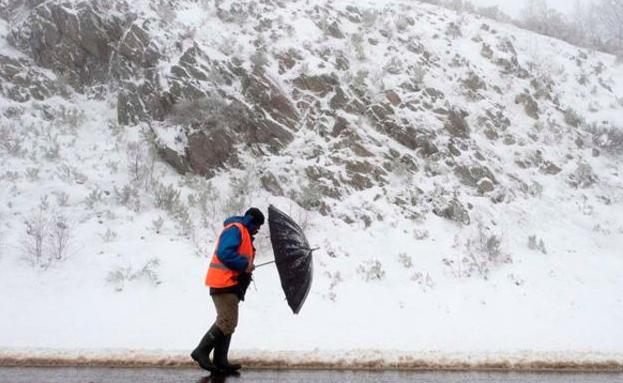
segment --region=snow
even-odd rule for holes
[[[506,147],[476,134],[472,135],[502,173],[542,185],[540,198],[518,198],[493,205],[485,198],[460,192],[465,203],[471,203],[472,224],[464,227],[431,214],[421,221],[403,218],[389,199],[375,199],[389,189],[393,196],[417,187],[428,193],[452,182],[447,174],[435,179],[420,171],[410,179],[394,176],[387,188],[375,187],[330,202],[334,216],[305,211],[288,198],[269,195],[253,178],[248,203],[266,210],[271,203],[302,223],[312,247],[321,247],[314,255],[314,284],[300,315],[292,315],[284,299],[274,265],[260,268],[241,308],[240,322],[232,344],[233,356],[261,362],[284,360],[293,364],[343,362],[354,366],[380,360],[388,364],[422,360],[428,363],[489,362],[623,362],[623,257],[619,246],[623,238],[623,186],[620,156],[592,157],[590,148],[577,148],[564,132],[544,131],[537,142],[526,138],[536,128],[514,96],[530,85],[528,81],[505,75],[479,53],[481,44],[470,40],[476,33],[495,48],[500,35],[512,41],[522,66],[537,60],[544,74],[556,79],[562,107],[571,106],[588,119],[623,124],[619,98],[623,97],[623,68],[610,56],[593,52],[581,66],[574,63],[579,51],[568,44],[467,14],[461,22],[463,36],[451,41],[436,36],[460,16],[427,4],[413,4],[418,20],[408,33],[442,62],[426,73],[425,82],[444,92],[451,104],[467,105],[470,124],[477,134],[482,129],[475,119],[484,108],[503,105],[513,133],[526,141],[523,146]],[[137,144],[142,163],[151,159],[139,127],[115,129],[115,100],[92,100],[75,94],[71,100],[45,100],[52,108],[75,108],[86,116],[77,129],[44,121],[34,100],[22,105],[28,110],[16,122],[1,114],[16,103],[0,97],[0,128],[15,122],[25,127],[10,134],[21,139],[29,154],[18,157],[0,149],[0,359],[26,357],[161,360],[184,361],[216,315],[207,289],[202,282],[222,220],[226,217],[224,201],[229,194],[229,175],[244,176],[244,171],[221,172],[209,182],[219,193],[218,206],[203,223],[194,210],[195,227],[186,234],[166,210],[158,208],[150,186],[139,188],[138,208],[120,202],[116,194],[134,178],[129,144]],[[379,87],[397,87],[408,76],[380,76],[395,42],[370,29],[378,45],[364,41],[366,60],[358,61],[348,39],[323,41],[323,33],[304,11],[325,1],[315,0],[308,6],[299,1],[274,10],[271,19],[282,17],[295,28],[271,47],[277,54],[299,45],[308,56],[283,77],[273,64],[267,74],[283,87],[299,74],[324,74],[323,59],[301,46],[348,51],[352,73],[339,73],[343,78],[363,69],[380,73]],[[42,269],[24,261],[25,220],[33,214],[47,194],[53,212],[61,212],[68,217],[73,231],[67,258]],[[183,44],[204,46],[215,61],[225,56],[220,45],[225,37],[234,38],[233,51],[249,68],[255,34],[242,34],[235,23],[225,24],[194,2],[181,1],[172,35],[196,27],[195,35]],[[285,152],[268,158],[241,158],[244,162],[286,177],[285,192],[300,186],[299,170],[318,163],[339,170],[327,156],[312,157],[316,146],[328,150],[328,144],[312,131],[300,131]],[[487,223],[503,241],[502,251],[512,256],[512,263],[498,264],[485,278],[465,276],[461,264],[468,241],[479,236],[478,223]],[[542,174],[535,168],[523,169],[514,164],[519,155],[526,156],[540,149],[545,159],[554,159],[566,175],[584,158],[600,177],[593,189],[572,189],[560,178]],[[154,162],[153,178],[164,184],[178,187],[181,201],[208,188],[199,177],[182,177],[161,161]],[[487,88],[484,99],[465,104],[465,95],[456,83],[471,70],[503,91]],[[358,133],[379,159],[388,145],[401,151],[405,149],[360,120]],[[159,141],[182,154],[186,145],[179,127],[153,125]],[[603,78],[611,82],[612,92],[607,91],[590,75],[590,87],[579,87],[575,78],[593,70],[600,61],[605,65]],[[443,124],[429,113],[415,115],[404,109],[396,113],[439,132]],[[272,259],[267,227],[263,229],[256,241],[260,263]],[[379,260],[385,273],[381,280],[366,280],[365,266]],[[398,12],[402,3],[375,1],[360,6]],[[0,19],[0,53],[9,52],[7,23]],[[544,240],[546,255],[527,246],[530,234]],[[157,259],[156,278],[138,272],[152,259]],[[452,67],[447,63],[457,53],[475,65]],[[137,275],[120,283],[109,280],[114,270]],[[565,124],[553,107],[544,112],[543,119]],[[55,134],[60,147],[58,158],[46,158]],[[410,52],[401,52],[401,60],[410,63],[420,59]],[[484,21],[498,34],[478,33]],[[588,110],[588,99],[603,106],[597,113]],[[365,227],[362,216],[383,216]],[[399,254],[412,258],[411,267],[404,266]],[[161,231],[153,228],[157,218],[165,219]],[[28,177],[29,168],[39,168],[39,176]],[[164,45],[171,36],[157,30]],[[89,203],[89,194],[99,191],[102,195]],[[159,70],[166,74],[171,65],[160,63]],[[341,19],[348,33],[356,27]],[[339,217],[359,218],[350,225]],[[65,206],[60,202],[59,193],[67,193]],[[334,5],[342,11],[348,2]],[[456,261],[449,268],[442,260]],[[574,159],[564,157],[572,149]],[[494,57],[505,57],[498,49]]]

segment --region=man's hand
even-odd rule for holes
[[[246,269],[245,272],[248,273],[252,273],[254,271],[255,267],[255,265],[253,264],[249,264]]]

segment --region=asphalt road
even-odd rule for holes
[[[415,383],[567,383],[623,383],[623,373],[540,373],[496,372],[415,372],[397,371],[375,372],[361,371],[269,370],[257,370],[243,371],[239,377],[210,377],[198,369],[153,369],[83,368],[0,368],[0,383],[206,383],[213,382],[248,383],[275,382],[318,383]]]

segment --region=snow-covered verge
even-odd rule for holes
[[[233,352],[231,357],[250,369],[302,369],[397,370],[446,370],[565,371],[583,372],[594,371],[623,371],[621,355],[615,356],[596,353],[551,353],[517,352],[509,354],[499,353],[491,354],[421,352],[415,353],[381,350],[317,351],[281,351],[247,350]],[[9,367],[27,366],[48,367],[190,367],[195,366],[185,352],[132,350],[58,350],[32,349],[19,351],[0,350],[0,366]]]
[[[0,113],[0,358],[7,361],[83,363],[188,363],[186,351],[192,349],[215,316],[203,278],[222,219],[253,204],[265,210],[272,203],[301,222],[316,252],[314,285],[300,315],[294,317],[286,306],[274,266],[260,268],[241,311],[240,324],[232,344],[233,354],[253,365],[383,367],[454,366],[621,366],[623,349],[623,188],[620,141],[612,141],[622,124],[623,70],[611,56],[586,51],[508,26],[414,2],[383,2],[331,5],[321,1],[267,4],[260,13],[235,2],[223,2],[217,12],[211,2],[176,1],[153,8],[146,2],[109,2],[137,14],[134,31],[163,57],[146,69],[119,59],[119,67],[93,66],[94,71],[62,70],[66,57],[32,54],[12,31],[27,32],[23,24],[34,11],[17,7],[9,22],[0,18]],[[140,119],[152,112],[144,99],[118,96],[148,83],[138,74],[155,70],[164,93],[218,92],[245,106],[252,105],[243,86],[258,79],[282,96],[275,105],[293,113],[260,112],[252,118],[280,139],[229,148],[236,157],[207,170],[208,180],[189,171],[182,177],[169,165],[200,171],[196,159],[181,158],[199,130],[165,118],[150,125]],[[223,72],[206,81],[201,73],[186,83],[171,74],[212,65]],[[260,262],[272,259],[266,227],[256,241]],[[59,8],[71,18],[85,9],[64,4]],[[33,9],[41,17],[57,2],[48,1]],[[124,52],[140,45],[124,32]],[[271,40],[261,58],[253,47]],[[111,7],[103,21],[124,13]],[[81,40],[79,53],[96,48]],[[246,138],[263,140],[257,131]],[[256,102],[266,108],[261,91]],[[232,73],[247,75],[240,83]]]

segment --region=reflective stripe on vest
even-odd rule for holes
[[[217,255],[217,251],[220,240],[220,236],[218,242],[217,240],[216,248],[212,257],[211,262],[205,277],[205,285],[215,288],[221,288],[230,287],[238,284],[237,277],[240,273],[240,272],[230,269],[220,261]],[[223,231],[235,226],[238,228],[241,234],[241,242],[237,250],[239,255],[247,257],[249,264],[253,264],[254,254],[255,252],[252,243],[250,234],[245,226],[238,222],[237,222],[226,225]]]

